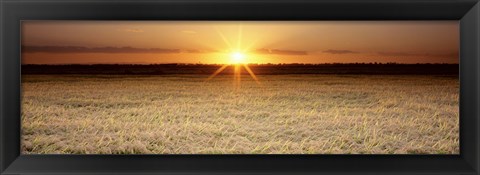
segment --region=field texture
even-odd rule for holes
[[[207,82],[203,82],[209,75],[152,75],[148,76],[122,75],[23,75],[22,80],[22,153],[27,154],[459,154],[459,77],[410,75],[258,75],[261,85],[243,75],[240,87],[235,87],[232,76],[220,75]]]

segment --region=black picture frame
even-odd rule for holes
[[[0,39],[0,152],[0,174],[184,174],[453,174],[476,175],[480,174],[479,128],[480,124],[480,76],[480,4],[478,0],[138,0],[0,0]],[[22,20],[460,20],[460,155],[20,155],[20,24]]]

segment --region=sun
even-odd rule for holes
[[[238,52],[234,52],[230,54],[231,60],[232,63],[235,64],[244,64],[246,60],[245,61],[246,55],[244,53]]]
[[[261,84],[257,77],[249,66],[248,61],[255,58],[249,57],[248,60],[246,54],[252,46],[253,44],[248,45],[248,47],[242,49],[242,29],[240,24],[239,29],[236,50],[232,46],[231,42],[229,42],[223,34],[218,29],[217,32],[223,40],[228,47],[231,52],[225,52],[228,53],[221,59],[229,59],[229,61],[227,61],[211,75],[204,81],[208,81],[212,79],[228,67],[233,67],[234,82],[235,88],[239,88],[241,80],[242,74],[242,70],[245,70],[255,82],[259,85]],[[230,54],[228,58],[227,54]]]

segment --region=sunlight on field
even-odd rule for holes
[[[22,80],[22,152],[28,154],[46,153],[101,154],[233,154],[239,153],[266,154],[286,153],[305,154],[420,154],[459,154],[459,112],[458,105],[459,92],[458,77],[383,75],[257,75],[263,85],[258,85],[253,78],[243,78],[241,88],[233,88],[232,76],[220,75],[207,82],[203,81],[209,76],[181,75],[155,76],[104,76],[74,75],[70,76],[54,75],[23,75]]]

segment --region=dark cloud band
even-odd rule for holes
[[[338,54],[347,54],[358,53],[358,52],[350,50],[338,50],[331,49],[323,51],[323,53]]]
[[[149,48],[145,48],[123,47],[93,47],[71,46],[22,46],[22,52],[27,53],[39,53],[43,52],[44,53],[179,53],[182,51],[178,49]]]
[[[288,50],[272,49],[259,49],[255,51],[257,52],[255,53],[262,54],[267,54],[284,55],[306,55],[308,54],[307,51]]]

